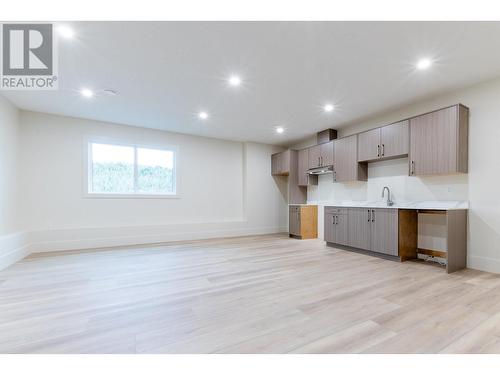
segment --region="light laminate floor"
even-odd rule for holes
[[[433,353],[500,352],[500,275],[468,270],[448,275],[439,267],[413,262],[399,263],[326,247],[320,240],[294,240],[282,235],[273,235],[165,244],[156,246],[34,255],[0,272],[0,353],[382,353]]]

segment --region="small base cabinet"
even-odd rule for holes
[[[316,205],[289,205],[289,235],[292,237],[302,239],[310,239],[317,238],[317,223],[318,213]]]

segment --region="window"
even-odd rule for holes
[[[140,195],[151,196],[175,196],[176,192],[176,152],[170,149],[152,148],[132,145],[112,144],[101,142],[88,142],[89,157],[88,180],[88,194],[99,196],[103,195],[112,196],[136,196]]]

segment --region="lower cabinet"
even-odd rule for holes
[[[370,250],[375,252],[389,255],[398,256],[398,209],[373,209],[371,215],[371,243]]]
[[[318,213],[316,205],[289,205],[289,234],[292,236],[297,237],[301,239],[306,239],[317,238],[317,219]]]
[[[357,248],[366,250],[370,250],[371,246],[371,210],[362,208],[349,208],[348,222],[349,224],[349,235],[350,233],[348,244],[349,246]]]
[[[398,209],[382,209],[325,207],[325,241],[331,243],[343,245],[393,256],[398,256]]]
[[[289,206],[289,234],[296,236],[300,236],[300,206]]]
[[[324,228],[324,235],[326,241],[342,245],[348,245],[348,220],[347,209],[339,208],[333,208],[329,210],[327,206],[325,209]]]

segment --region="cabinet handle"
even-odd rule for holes
[[[385,154],[385,146],[386,145],[382,144],[382,156],[386,155]]]
[[[374,222],[375,218],[375,212],[376,211],[372,210],[372,220],[370,221]]]
[[[318,157],[318,166],[320,166],[320,157]]]
[[[333,215],[332,218],[332,225],[335,225],[335,215]]]
[[[370,210],[367,210],[368,214],[368,222],[370,222]]]
[[[377,145],[377,157],[380,157],[380,145]]]
[[[333,172],[333,177],[334,181],[338,181],[336,179],[336,171]]]
[[[336,215],[336,224],[338,224],[338,215]]]
[[[411,161],[411,163],[410,174],[413,175],[414,173],[414,161]]]
[[[323,166],[323,156],[321,156],[321,166]]]

